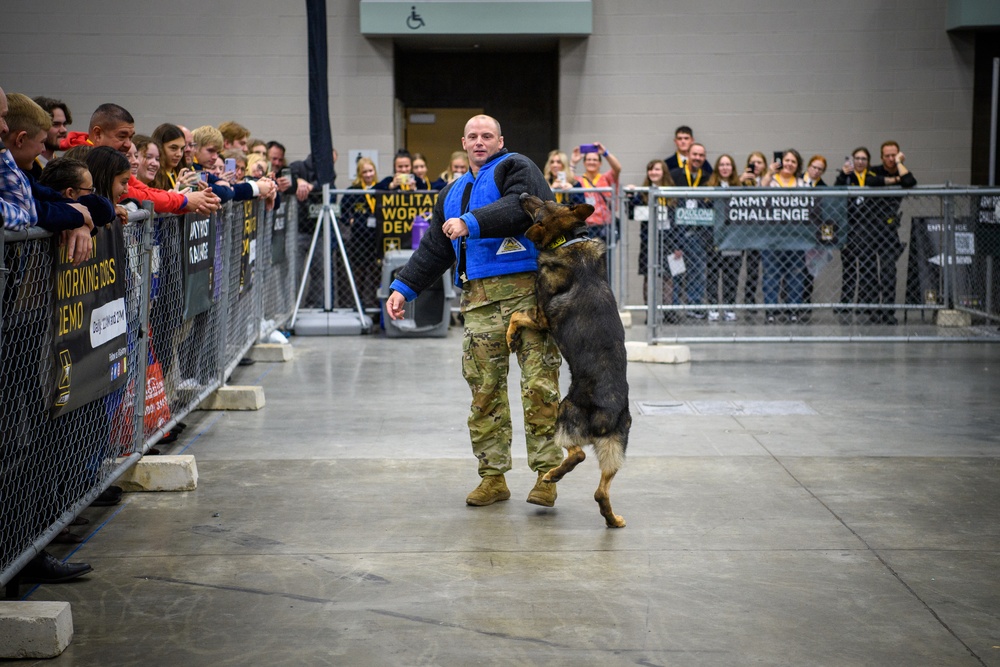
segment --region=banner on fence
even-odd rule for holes
[[[841,247],[847,235],[847,201],[842,198],[824,198],[803,194],[783,194],[766,194],[736,195],[725,201],[717,201],[715,207],[715,243],[720,250],[807,250],[819,247]]]
[[[212,284],[215,267],[215,252],[214,233],[216,217],[198,218],[192,215],[186,215],[184,221],[183,251],[184,305],[184,318],[188,319],[208,310],[213,305]]]
[[[381,254],[394,250],[411,249],[411,237],[413,220],[418,215],[429,218],[437,198],[437,192],[401,191],[392,192],[382,191],[376,193],[375,215],[379,231]]]
[[[281,205],[276,208],[267,216],[271,221],[271,264],[282,264],[286,262],[286,234],[288,215],[288,207],[286,202],[282,200]]]
[[[256,263],[256,246],[258,226],[257,211],[257,204],[256,200],[243,201],[243,219],[240,278],[238,295],[242,297],[252,287]],[[238,206],[234,206],[234,212],[239,211]]]
[[[59,417],[124,386],[127,370],[127,332],[124,242],[121,227],[115,223],[102,228],[93,238],[89,259],[76,267],[68,260],[65,246],[58,246],[55,252],[54,355],[56,385],[52,416]]]

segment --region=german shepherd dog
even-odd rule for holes
[[[601,480],[594,497],[609,527],[625,527],[626,521],[612,511],[609,495],[610,484],[624,462],[631,419],[629,409],[626,350],[624,344],[624,330],[613,294],[607,281],[604,260],[607,248],[602,240],[586,238],[586,220],[594,210],[590,204],[565,206],[525,193],[520,196],[521,206],[534,222],[524,235],[539,249],[536,285],[537,308],[535,313],[517,313],[512,316],[506,336],[512,350],[518,348],[520,328],[550,330],[570,368],[571,384],[568,393],[560,402],[556,423],[555,442],[568,452],[561,465],[547,472],[543,481],[557,482],[586,458],[581,446],[591,444],[596,452],[601,472]]]

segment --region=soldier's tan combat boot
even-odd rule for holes
[[[537,481],[532,489],[529,493],[527,499],[528,503],[549,507],[553,507],[557,496],[556,483],[543,481],[544,472],[539,472]]]
[[[487,476],[483,477],[478,487],[471,492],[467,497],[466,501],[468,505],[477,506],[485,506],[490,505],[496,502],[506,500],[510,498],[510,492],[506,484],[504,476],[502,475]]]

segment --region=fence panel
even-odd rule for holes
[[[85,507],[143,455],[170,428],[198,406],[203,398],[223,384],[227,375],[259,336],[265,311],[275,327],[284,326],[291,312],[297,251],[294,243],[286,244],[284,262],[272,262],[271,249],[273,216],[265,216],[262,202],[224,207],[210,220],[202,216],[151,216],[145,211],[134,212],[123,230],[125,268],[116,273],[125,283],[126,378],[120,388],[54,419],[51,414],[57,385],[64,370],[55,362],[54,337],[62,315],[55,310],[55,239],[39,228],[23,233],[3,232],[0,241],[0,436],[0,585],[9,582],[19,570]],[[190,267],[200,260],[204,275],[200,306],[192,306]],[[205,251],[191,246],[190,240],[200,233],[206,238]]]
[[[638,251],[623,259],[631,276],[620,299],[629,311],[646,313],[650,340],[687,340],[892,339],[921,340],[992,337],[996,330],[977,325],[996,316],[993,261],[997,224],[975,218],[990,192],[964,189],[880,189],[678,188],[656,189],[634,188],[624,193],[625,236],[636,240]],[[937,327],[935,313],[952,307],[974,314],[973,327]],[[657,243],[649,243],[654,228]]]

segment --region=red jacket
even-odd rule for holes
[[[154,209],[157,213],[166,213],[183,214],[188,202],[185,196],[175,191],[162,190],[154,188],[142,183],[134,176],[130,176],[128,184],[128,190],[124,198],[130,198],[142,201],[153,201]]]
[[[130,198],[142,201],[153,201],[154,209],[157,213],[166,213],[183,214],[188,202],[186,197],[178,192],[156,189],[142,183],[134,175],[129,177],[128,190],[123,199]],[[82,132],[70,132],[65,139],[60,141],[60,150],[67,150],[75,146],[86,145],[92,146],[88,133]]]
[[[76,146],[87,145],[93,145],[89,138],[89,134],[85,132],[78,132],[74,131],[68,133],[67,137],[61,140],[60,139],[59,148],[64,151]]]

